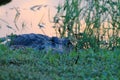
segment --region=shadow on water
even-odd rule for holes
[[[13,0],[0,0],[0,6],[4,5],[12,1]]]

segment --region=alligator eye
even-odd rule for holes
[[[13,0],[0,0],[0,6],[4,5],[12,1]]]

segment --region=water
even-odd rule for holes
[[[38,33],[45,34],[49,36],[55,36],[56,34],[55,35],[55,30],[52,28],[53,26],[52,20],[54,15],[56,14],[56,11],[55,6],[57,6],[59,2],[60,3],[63,1],[61,0],[11,0],[13,1],[8,4],[0,7],[0,37],[2,37],[8,35],[12,33],[18,34],[31,33]],[[41,27],[40,29],[40,25],[43,25],[42,29]],[[50,18],[49,15],[49,13],[50,14]],[[50,10],[50,13],[49,12]]]
[[[55,7],[59,5],[58,4],[63,2],[65,0],[11,0],[13,1],[8,4],[3,6],[0,6],[0,37],[2,37],[8,35],[12,33],[18,34],[31,33],[37,33],[44,34],[50,36],[56,36],[56,33],[54,29],[53,28],[54,23],[52,23],[53,19],[53,17],[56,13],[56,11],[57,11]],[[80,31],[84,31],[85,27],[85,23],[82,19],[81,21],[81,25],[84,27],[80,29],[82,30]],[[81,6],[85,6],[87,5],[84,0],[83,1],[81,4]],[[42,28],[39,27],[41,26]],[[50,14],[49,12],[50,10]],[[110,33],[112,33],[111,31]],[[101,33],[102,35],[102,32]]]

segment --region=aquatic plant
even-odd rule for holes
[[[115,1],[111,0],[107,1],[109,0],[65,0],[63,4],[59,4],[57,8],[57,13],[54,18],[55,28],[60,35],[60,37],[68,37],[74,45],[75,43],[76,48],[80,48],[78,49],[85,48],[83,49],[92,48],[96,49],[100,48],[113,49],[114,47],[118,47],[120,46],[119,42],[120,38],[119,38],[120,20],[120,1],[118,0]],[[82,22],[84,22],[85,26],[83,28]],[[84,28],[86,29],[83,29]]]

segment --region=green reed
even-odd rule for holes
[[[57,8],[57,13],[54,18],[55,28],[60,35],[60,37],[68,37],[74,45],[78,48],[95,48],[93,49],[104,48],[111,49],[115,47],[119,47],[120,40],[119,36],[120,22],[120,1],[118,0],[115,1],[111,0],[65,0],[63,4],[59,4]],[[83,27],[81,24],[82,19],[85,23],[85,30],[82,31],[82,34],[81,31]]]

